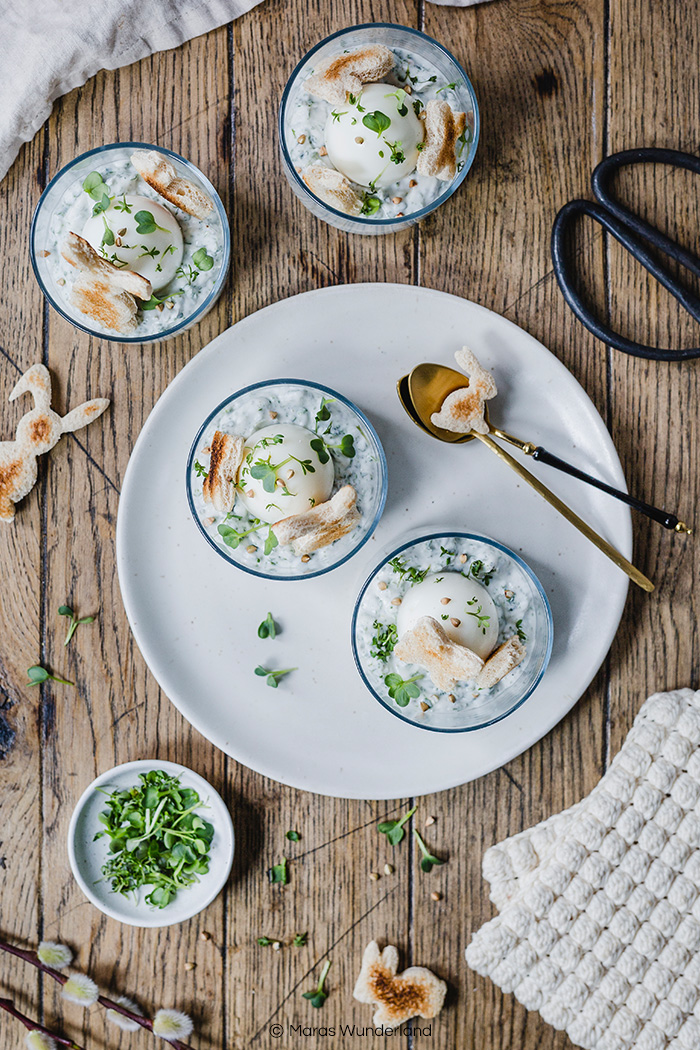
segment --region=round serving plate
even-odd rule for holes
[[[628,579],[482,444],[445,445],[419,430],[407,417],[396,396],[395,381],[417,363],[428,360],[454,365],[453,352],[466,343],[494,374],[500,392],[490,412],[501,427],[544,446],[618,487],[626,487],[616,450],[595,407],[575,379],[547,349],[513,323],[472,302],[429,289],[405,285],[359,284],[321,289],[278,302],[242,320],[211,342],[181,371],[156,404],[137,441],[124,479],[117,526],[117,564],[126,612],[141,652],[161,687],[190,723],[225,753],[262,774],[295,787],[339,797],[385,799],[429,793],[453,787],[500,767],[544,736],[574,706],[604,659],[618,626],[627,593]],[[262,580],[225,565],[200,536],[187,505],[184,476],[190,445],[202,422],[225,395],[252,383],[288,375],[333,386],[356,404],[374,423],[389,460],[389,492],[384,517],[362,552],[332,573],[299,582]],[[419,527],[426,532],[455,529],[485,534],[513,549],[532,567],[548,595],[554,619],[554,648],[546,674],[527,702],[498,724],[467,735],[428,734],[391,716],[366,690],[353,663],[350,635],[353,606],[362,584],[382,555]],[[628,557],[632,555],[630,510],[602,493],[535,462],[528,467]],[[272,689],[253,670],[259,664],[272,668],[298,668]],[[259,640],[256,627],[270,611],[282,629],[276,640]]]

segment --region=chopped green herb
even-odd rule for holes
[[[158,769],[139,774],[140,785],[103,794],[107,795],[107,807],[98,817],[106,829],[95,834],[95,839],[108,835],[110,842],[108,859],[102,868],[102,874],[110,881],[112,890],[125,895],[142,887],[151,887],[144,900],[155,907],[164,908],[174,898],[178,890],[199,881],[199,876],[209,872],[209,855],[214,835],[214,826],[194,812],[204,804],[197,791],[183,786],[178,778]]]
[[[522,628],[522,619],[519,619],[516,623],[516,629],[518,637],[521,642],[525,642],[527,640],[527,636]]]
[[[294,936],[293,942],[293,946],[299,947],[307,945],[308,933],[306,932],[302,933],[299,933]]]
[[[298,831],[294,830],[290,830],[286,832],[286,838],[290,841],[296,842],[300,841],[301,836]]]
[[[418,674],[406,680],[402,679],[400,675],[392,673],[384,677],[384,682],[387,687],[390,698],[394,700],[398,706],[403,707],[407,706],[410,700],[417,698],[420,694],[420,688],[414,683],[424,677],[423,674]]]
[[[321,1008],[329,995],[324,989],[325,981],[332,962],[328,959],[322,970],[319,982],[315,990],[308,992],[302,993],[304,998],[310,1000],[312,1006],[316,1008]]]
[[[388,659],[398,642],[398,637],[397,626],[394,624],[382,624],[379,620],[374,620],[373,625],[375,633],[372,639],[371,655],[384,662]]]
[[[416,805],[397,820],[392,820],[381,822],[377,827],[378,831],[382,834],[386,835],[387,839],[392,846],[396,846],[404,837],[405,833],[404,826],[410,819],[416,811],[418,807]]]
[[[368,113],[363,117],[362,122],[369,130],[376,132],[378,138],[391,124],[391,120],[386,114],[376,109],[375,111]]]
[[[272,939],[265,936],[262,936],[257,938],[258,945],[263,946],[267,946],[271,945],[276,942]]]
[[[204,247],[201,247],[193,254],[193,262],[198,269],[202,271],[207,271],[211,270],[214,264],[214,259],[209,255]]]
[[[25,685],[30,686],[39,685],[49,680],[74,687],[74,683],[68,681],[55,676],[51,674],[44,668],[40,665],[29,667],[27,673],[29,680]]]
[[[269,638],[274,639],[278,632],[278,627],[270,611],[263,622],[259,626],[257,632],[259,638],[264,639]]]
[[[69,644],[75,632],[80,625],[94,622],[94,617],[90,616],[79,619],[77,619],[72,609],[66,605],[61,605],[58,610],[59,615],[68,617],[70,621],[67,635],[64,642],[64,647]]]
[[[283,855],[281,863],[274,865],[267,870],[268,878],[270,883],[286,885],[288,883],[287,860]]]
[[[425,148],[425,142],[419,142],[416,146],[417,151],[420,152]]]
[[[292,668],[280,670],[271,670],[259,665],[254,670],[255,675],[262,677],[266,677],[267,685],[273,688],[277,688],[280,679],[299,668]]]
[[[443,865],[444,861],[439,859],[431,854],[418,831],[414,827],[413,834],[420,847],[422,855],[421,864],[421,870],[427,873],[431,871],[433,867]]]

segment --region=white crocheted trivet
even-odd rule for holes
[[[516,998],[585,1050],[700,1050],[700,693],[687,689],[652,695],[643,706],[618,756],[592,793],[570,809],[486,851],[482,869],[500,914],[476,933],[466,952],[467,964]]]

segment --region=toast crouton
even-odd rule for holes
[[[117,292],[106,283],[82,274],[74,282],[70,291],[70,300],[79,311],[106,328],[121,333],[132,332],[137,326],[137,304],[133,296],[125,291]]]
[[[69,232],[61,247],[61,254],[68,263],[83,273],[108,286],[113,290],[124,291],[144,301],[150,299],[152,292],[151,282],[139,274],[127,269],[118,267],[100,255],[87,240],[73,232]]]
[[[302,179],[311,191],[325,203],[338,210],[350,215],[357,215],[361,214],[363,198],[346,177],[335,169],[321,164],[312,164],[302,172]]]
[[[383,45],[374,44],[356,49],[346,54],[335,55],[319,62],[313,75],[306,80],[305,87],[313,95],[334,104],[342,104],[346,102],[348,93],[360,95],[364,83],[381,81],[394,67],[394,57],[391,51]]]
[[[229,513],[233,508],[236,492],[235,484],[239,468],[243,458],[245,438],[229,434],[217,430],[211,442],[209,471],[203,483],[203,497],[205,501],[212,504],[215,510],[221,513]]]
[[[398,952],[395,946],[387,946],[380,952],[377,942],[373,940],[364,951],[361,969],[352,994],[357,1001],[377,1006],[372,1022],[375,1026],[398,1027],[414,1016],[430,1019],[435,1018],[442,1008],[447,990],[446,984],[427,968],[418,966],[409,967],[398,975]]]
[[[425,108],[425,136],[424,147],[420,153],[416,168],[418,174],[436,177],[443,181],[449,181],[455,176],[457,167],[456,146],[459,136],[464,132],[466,125],[466,114],[462,112],[455,112],[446,101],[434,99],[428,102]]]
[[[351,485],[345,485],[329,500],[314,507],[305,512],[282,519],[271,527],[280,545],[291,545],[294,554],[302,556],[329,545],[354,529],[361,519],[361,515],[356,506],[357,493]]]
[[[166,157],[154,150],[137,150],[130,157],[131,162],[141,176],[159,195],[190,215],[203,220],[207,218],[215,207],[210,196],[191,180],[179,177],[173,166]]]
[[[485,419],[484,402],[496,396],[497,388],[491,373],[482,367],[472,352],[465,347],[455,353],[455,357],[460,367],[469,377],[469,385],[452,392],[445,398],[439,412],[431,414],[431,422],[436,426],[452,432],[465,434],[474,431],[484,434],[489,434],[489,426]]]
[[[494,651],[484,665],[476,679],[476,684],[481,688],[490,689],[522,662],[526,655],[526,649],[516,634],[506,641]]]
[[[419,665],[427,670],[436,687],[445,690],[450,690],[460,681],[466,681],[476,678],[483,666],[483,661],[477,654],[467,647],[454,642],[450,639],[438,621],[428,615],[420,618],[414,626],[402,636],[394,651],[400,661]]]

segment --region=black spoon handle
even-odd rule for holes
[[[549,452],[541,446],[529,446],[525,451],[534,459],[560,470],[601,490],[614,497],[659,523],[666,528],[685,533],[692,533],[690,529],[674,515],[650,505],[584,472]]]

